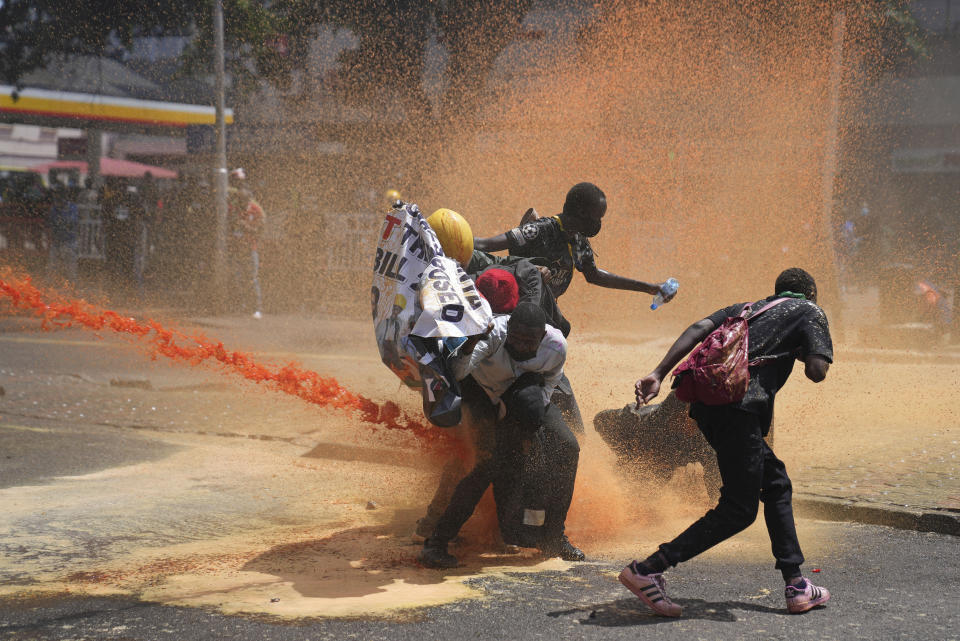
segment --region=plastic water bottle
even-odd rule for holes
[[[674,295],[678,291],[679,283],[677,279],[671,277],[661,285],[659,293],[655,295],[650,308],[655,311],[659,306],[663,304],[666,297]]]

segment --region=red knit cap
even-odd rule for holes
[[[490,268],[485,271],[477,278],[476,285],[480,293],[489,301],[493,313],[507,313],[512,311],[518,303],[518,286],[516,280],[512,274],[502,269],[496,268]]]

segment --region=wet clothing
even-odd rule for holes
[[[786,578],[799,575],[799,567],[804,561],[797,537],[792,509],[792,486],[784,465],[764,440],[771,424],[775,394],[784,384],[792,371],[796,356],[818,355],[832,362],[832,344],[825,313],[815,303],[802,299],[790,299],[770,309],[749,324],[749,358],[787,354],[761,367],[750,367],[751,380],[745,398],[737,403],[715,406],[692,403],[690,412],[706,440],[715,451],[722,484],[718,504],[676,538],[659,548],[671,565],[690,559],[746,528],[755,520],[760,502],[764,503],[764,515],[777,567]],[[738,315],[745,304],[738,304],[719,310],[707,317],[717,326],[730,316]],[[755,311],[777,297],[770,297],[752,305]]]
[[[476,281],[479,276],[491,268],[505,270],[513,275],[518,285],[518,302],[531,302],[539,306],[545,313],[547,323],[561,330],[565,338],[570,334],[570,324],[560,311],[552,290],[545,283],[539,268],[532,261],[518,257],[501,257],[475,250],[466,272]]]
[[[759,501],[764,503],[764,516],[777,567],[786,576],[799,575],[798,568],[804,561],[796,531],[792,508],[792,485],[784,466],[764,440],[762,434],[765,427],[762,418],[731,405],[720,406],[708,417],[698,419],[698,425],[705,438],[715,451],[722,484],[718,504],[673,540],[660,546],[660,550],[672,565],[688,560],[748,527],[757,517]]]
[[[544,380],[541,393],[543,404],[547,405],[562,376],[566,353],[566,342],[559,330],[549,325],[534,357],[523,361],[515,361],[506,350],[509,315],[494,316],[493,326],[487,338],[480,340],[470,354],[454,360],[452,366],[454,374],[459,381],[469,375],[485,390],[492,404],[499,404],[502,396],[521,375],[528,372],[540,373]]]
[[[749,323],[749,359],[754,359],[765,356],[781,356],[761,366],[750,368],[750,382],[744,398],[733,405],[743,411],[760,416],[763,421],[763,436],[767,433],[772,418],[775,396],[792,372],[796,356],[819,355],[831,363],[833,357],[832,344],[827,319],[822,309],[812,302],[804,299],[789,299],[769,309]],[[726,318],[738,315],[747,303],[740,303],[719,310],[707,317],[717,328]],[[707,406],[700,403],[693,403],[689,414],[696,419],[702,416],[709,417],[715,406]],[[756,311],[778,297],[772,296],[752,304],[752,309]]]
[[[471,515],[488,487],[493,484],[498,517],[503,531],[509,531],[510,510],[519,486],[524,466],[523,440],[532,437],[537,441],[535,448],[544,454],[547,481],[543,484],[544,502],[548,506],[542,528],[542,540],[549,543],[560,538],[573,493],[579,457],[579,447],[576,438],[566,425],[558,408],[552,404],[535,408],[517,407],[517,403],[531,403],[531,395],[513,394],[513,387],[503,395],[508,411],[505,419],[498,419],[496,406],[490,403],[487,393],[469,376],[461,381],[463,400],[473,427],[478,433],[475,441],[478,445],[475,467],[457,484],[443,513],[429,538],[431,542],[445,544],[453,538]],[[531,433],[530,425],[517,420],[516,415],[529,415],[531,409],[542,416],[536,430]],[[536,393],[534,403],[543,396]]]
[[[506,232],[510,255],[528,258],[532,263],[547,267],[550,273],[544,280],[558,299],[567,289],[573,277],[574,270],[584,271],[588,267],[595,267],[595,256],[588,239],[580,233],[567,234],[558,216],[547,218],[541,218]]]

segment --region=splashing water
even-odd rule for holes
[[[43,329],[49,331],[63,328],[80,327],[96,331],[107,330],[136,337],[152,359],[162,356],[175,361],[197,366],[216,365],[225,373],[238,375],[250,381],[266,384],[272,388],[319,406],[360,412],[360,419],[369,426],[405,431],[411,434],[421,446],[439,449],[451,449],[454,441],[444,432],[407,416],[392,402],[379,403],[343,388],[334,378],[325,377],[292,363],[280,366],[265,365],[256,361],[250,354],[226,349],[223,344],[200,335],[189,335],[164,327],[154,320],[139,321],[110,310],[102,309],[83,300],[63,298],[55,292],[33,286],[30,276],[16,275],[7,267],[0,274],[0,297],[7,298],[15,309],[32,311],[34,316],[41,318]]]

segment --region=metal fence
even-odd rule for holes
[[[85,204],[78,205],[79,214],[78,237],[78,258],[82,259],[105,260],[104,225],[102,219],[101,207],[97,205]]]

